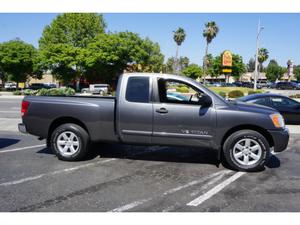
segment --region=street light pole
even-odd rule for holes
[[[254,90],[258,89],[257,88],[258,71],[258,59],[259,43],[259,37],[260,33],[263,28],[263,27],[260,26],[260,19],[258,23],[258,28],[256,40],[256,48],[255,63],[254,79]]]

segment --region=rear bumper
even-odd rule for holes
[[[20,123],[19,125],[18,123],[18,128],[19,132],[23,133],[27,133],[26,127],[25,124]]]
[[[289,130],[286,128],[282,130],[269,130],[269,132],[271,135],[273,139],[274,143],[274,152],[281,152],[285,150],[287,148],[289,140]]]

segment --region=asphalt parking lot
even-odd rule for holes
[[[79,162],[67,162],[59,161],[45,145],[45,141],[40,141],[35,137],[18,133],[15,125],[20,121],[19,116],[20,98],[5,98],[1,97],[0,103],[0,211],[4,212],[11,211],[75,212],[82,211],[121,212],[125,211],[146,212],[170,212],[174,211],[187,212],[201,212],[212,211],[217,212],[262,211],[273,212],[300,211],[300,136],[299,127],[295,126],[291,127],[292,132],[288,149],[283,153],[272,156],[264,171],[253,173],[245,173],[232,171],[218,164],[213,152],[207,149],[191,148],[182,148],[151,146],[151,147],[114,144],[95,144],[87,160]]]

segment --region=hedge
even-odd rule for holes
[[[231,91],[228,93],[228,97],[231,98],[237,98],[245,96],[244,95],[244,93],[242,91],[238,90],[232,90],[234,91]]]

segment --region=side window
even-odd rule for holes
[[[149,101],[149,77],[144,77],[140,76],[142,77],[130,77],[128,80],[126,92],[126,96],[125,97],[127,101],[132,102],[148,103]]]
[[[158,85],[160,102],[170,103],[187,104],[198,104],[200,98],[202,93],[200,93],[196,90],[190,85],[185,83],[173,80],[158,79]]]
[[[257,98],[259,99],[254,99],[247,102],[250,103],[263,105],[267,105],[267,101],[268,103],[267,98]]]
[[[287,98],[277,97],[271,97],[271,102],[273,106],[284,107],[284,106],[286,107],[298,105],[298,103],[294,101]]]

